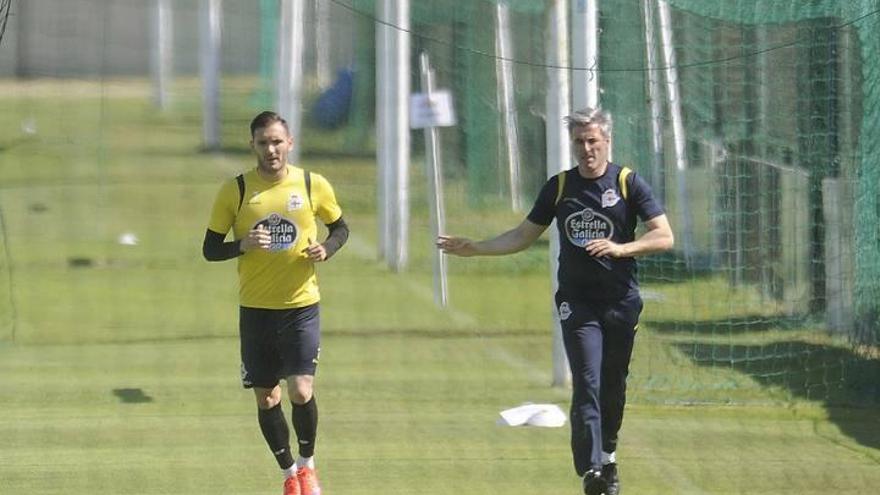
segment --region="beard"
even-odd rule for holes
[[[280,157],[274,160],[270,159],[265,159],[261,160],[259,164],[262,169],[269,170],[276,170],[281,168],[285,165],[285,161]]]

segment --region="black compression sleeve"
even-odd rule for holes
[[[312,457],[314,454],[318,422],[318,411],[315,398],[313,396],[306,404],[297,404],[292,402],[292,423],[298,440],[299,448],[299,453],[301,457]]]
[[[220,234],[207,228],[203,244],[203,255],[206,260],[211,261],[222,261],[238,257],[242,254],[240,250],[240,240],[229,242],[224,242],[225,238],[225,234]]]
[[[286,420],[283,413],[280,403],[269,410],[258,409],[258,420],[260,428],[266,441],[277,461],[280,468],[285,469],[290,468],[294,463],[289,443],[290,435]]]
[[[345,222],[341,217],[336,221],[327,225],[329,232],[327,239],[323,243],[324,248],[328,259],[345,244],[349,236],[350,231]]]

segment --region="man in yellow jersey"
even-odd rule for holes
[[[293,144],[286,121],[276,113],[266,111],[256,116],[251,123],[251,146],[257,158],[257,167],[223,183],[216,197],[203,244],[203,256],[211,262],[237,258],[240,287],[241,376],[243,387],[253,389],[257,401],[259,427],[284,476],[284,495],[319,495],[321,491],[315,470],[314,455],[318,415],[313,386],[320,348],[319,295],[315,263],[326,261],[346,242],[349,232],[330,183],[323,177],[287,163],[288,154]],[[294,462],[289,443],[289,429],[282,410],[281,378],[285,380],[292,405],[292,422],[298,441],[299,456]],[[317,243],[317,218],[328,227],[329,234],[323,243]],[[231,229],[233,241],[224,241]]]

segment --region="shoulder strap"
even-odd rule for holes
[[[311,195],[311,174],[309,170],[304,170],[304,179],[307,196],[311,210],[314,211]]]
[[[554,205],[558,204],[562,196],[564,189],[566,174],[567,171],[564,171],[557,174],[558,183],[557,194],[554,203]]]
[[[239,192],[239,199],[238,210],[240,210],[242,206],[245,192],[245,184],[243,174],[239,174],[236,178],[237,183]]]
[[[628,176],[633,172],[629,167],[622,167],[618,177],[619,187],[621,195],[625,202],[628,198],[628,189],[627,180]]]

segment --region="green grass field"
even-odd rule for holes
[[[163,115],[150,108],[143,83],[0,83],[0,485],[0,494],[279,494],[281,480],[257,427],[252,397],[239,386],[235,263],[209,264],[201,259],[200,248],[211,201],[221,180],[252,164],[246,146],[251,81],[224,83],[223,152],[200,153],[199,111],[192,81],[178,84],[176,104]],[[529,401],[568,404],[568,390],[551,387],[550,304],[546,245],[499,259],[450,259],[450,309],[436,308],[431,291],[431,248],[419,160],[413,166],[413,221],[409,270],[392,274],[376,259],[375,168],[370,157],[327,157],[347,139],[343,133],[324,135],[305,129],[305,165],[331,179],[353,232],[350,242],[330,263],[320,267],[324,336],[317,392],[321,413],[317,463],[327,494],[461,494],[580,493],[568,450],[568,429],[506,428],[494,425],[499,411]],[[646,308],[634,358],[628,407],[619,453],[624,494],[872,494],[880,484],[880,410],[876,403],[880,369],[876,358],[831,339],[810,318],[791,318],[749,287],[731,288],[722,276],[677,277],[673,260],[646,272]],[[447,198],[449,231],[476,236],[497,232],[516,223],[520,216],[500,209],[468,210],[462,184],[450,180]],[[127,231],[139,237],[138,245],[120,245],[116,238]]]

